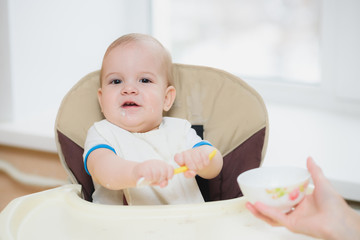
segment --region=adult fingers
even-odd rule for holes
[[[245,205],[248,210],[256,217],[266,222],[272,226],[279,226],[279,224],[277,222],[261,213],[254,205],[249,202],[248,201]]]
[[[260,202],[256,202],[254,205],[255,208],[266,218],[271,220],[273,226],[277,226],[281,225],[286,226],[287,224],[288,215],[277,209],[272,207],[270,207]]]

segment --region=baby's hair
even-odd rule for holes
[[[166,69],[166,75],[168,83],[168,85],[172,85],[173,81],[172,62],[171,54],[168,51],[158,40],[153,37],[152,36],[138,33],[129,33],[131,34],[127,34],[120,37],[110,44],[106,51],[104,55],[104,58],[108,55],[111,50],[118,46],[127,44],[128,43],[140,41],[149,41],[154,43],[160,47],[161,50],[162,48],[163,65]],[[100,87],[102,83],[102,76],[103,66],[101,67],[100,80]]]

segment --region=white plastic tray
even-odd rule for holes
[[[274,228],[255,218],[244,206],[247,199],[243,198],[199,204],[156,206],[116,206],[93,204],[80,198],[80,185],[65,185],[61,187],[15,199],[0,213],[0,239],[13,240],[34,239],[38,240],[45,239],[75,239],[79,240],[104,239],[130,239],[134,240],[141,239],[198,239],[287,239],[313,239],[303,235],[295,234],[282,227]]]

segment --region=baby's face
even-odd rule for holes
[[[159,52],[159,47],[150,42],[132,42],[124,45],[117,46],[108,53],[103,60],[102,79],[102,85],[98,92],[98,96],[102,111],[106,119],[112,123],[122,128],[131,132],[146,132],[158,127],[161,123],[163,110],[168,111],[172,105],[171,94],[175,92],[175,88],[167,86],[166,72],[163,66],[161,55]]]

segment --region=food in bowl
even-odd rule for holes
[[[306,169],[289,166],[276,166],[272,167],[262,167],[246,171],[238,176],[237,181],[244,196],[253,204],[256,202],[261,202],[269,206],[275,207],[285,212],[289,211],[304,198],[310,179],[310,174]]]

